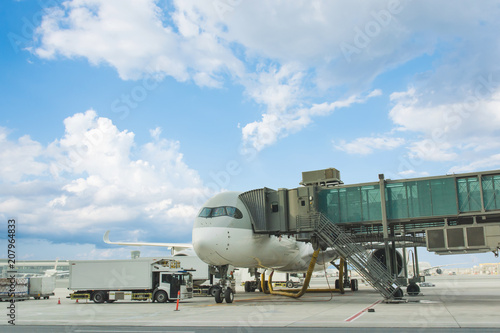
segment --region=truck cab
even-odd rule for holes
[[[185,274],[185,272],[177,273],[161,272],[158,287],[155,293],[154,301],[160,302],[164,302],[168,299],[170,301],[177,300],[180,291],[181,298],[179,299],[192,298],[193,290],[192,274]],[[165,295],[162,293],[158,294],[159,290],[167,293],[167,299],[164,298]]]

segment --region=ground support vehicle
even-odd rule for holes
[[[150,300],[162,303],[169,301],[182,300],[192,298],[193,294],[193,286],[191,273],[181,268],[179,261],[171,259],[132,259],[128,260],[105,260],[69,261],[70,270],[69,289],[74,291],[68,298],[75,299],[89,299],[97,303],[112,303],[119,300],[138,300],[145,301]]]

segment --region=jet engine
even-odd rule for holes
[[[387,268],[386,263],[386,254],[385,249],[377,249],[370,254],[369,259],[370,260],[377,260],[386,268]],[[403,271],[403,258],[400,252],[396,251],[397,268],[398,272],[397,271],[398,277]],[[392,256],[393,256],[395,250],[391,249],[390,251],[391,255]]]

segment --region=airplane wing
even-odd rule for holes
[[[186,249],[190,249],[193,247],[192,244],[186,243],[157,243],[135,242],[111,242],[109,238],[109,234],[110,232],[108,229],[103,236],[103,241],[108,244],[120,245],[133,246],[153,246],[164,247],[172,249],[175,251],[180,251]]]
[[[435,266],[429,267],[431,268],[420,269],[420,273],[422,274],[428,273],[432,270],[436,270],[437,275],[438,274],[442,274],[442,270],[439,268],[444,267],[445,267],[461,265],[468,264],[466,263],[456,263],[454,264],[447,264]]]

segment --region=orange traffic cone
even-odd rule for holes
[[[78,303],[78,299],[76,299],[76,303]]]
[[[61,304],[60,298],[58,298],[58,304]]]
[[[177,298],[177,302],[176,309],[173,311],[179,311],[178,307],[179,307],[180,292],[179,290],[178,292]]]

